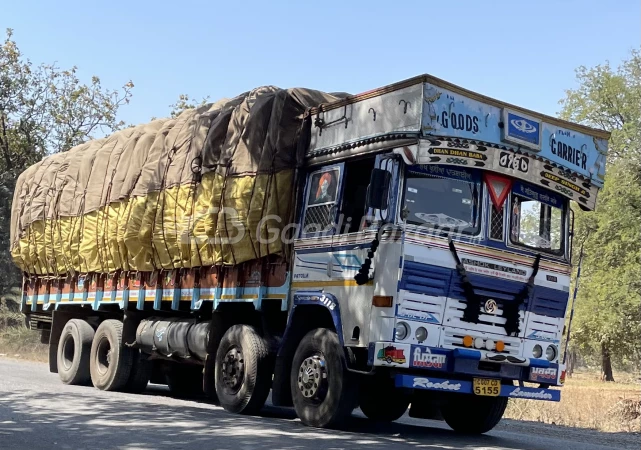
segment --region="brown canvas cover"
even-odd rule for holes
[[[121,130],[107,137],[90,141],[64,152],[48,156],[23,172],[17,182],[12,208],[11,231],[11,253],[16,264],[27,273],[58,276],[69,273],[103,272],[183,268],[211,265],[232,265],[284,251],[280,239],[259,240],[260,235],[266,238],[287,224],[292,212],[294,171],[302,161],[304,150],[300,145],[304,113],[309,108],[337,100],[337,96],[310,89],[283,89],[265,85],[232,98],[184,111],[177,118],[157,120]]]

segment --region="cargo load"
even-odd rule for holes
[[[282,241],[259,244],[259,236],[266,237],[267,230],[283,228],[292,212],[294,174],[305,150],[299,146],[304,113],[308,108],[338,99],[332,95],[309,89],[281,89],[266,85],[233,98],[186,110],[174,119],[161,119],[121,130],[107,137],[86,142],[65,152],[48,156],[22,173],[17,181],[12,208],[11,252],[16,265],[29,274],[61,276],[65,274],[186,268],[216,265],[232,265],[283,252]]]

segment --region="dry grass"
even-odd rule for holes
[[[40,332],[27,329],[24,324],[24,317],[20,312],[20,302],[21,290],[18,288],[13,288],[3,293],[0,297],[0,357],[18,358],[46,362],[48,358],[48,346],[40,343]]]
[[[566,380],[565,386],[561,388],[561,402],[550,402],[527,400],[510,400],[506,413],[504,417],[513,419],[535,421],[551,424],[592,429],[607,432],[641,432],[641,384],[632,376],[624,374],[615,374],[615,379],[619,382],[611,383],[601,382],[596,374],[590,373],[575,373],[573,377]]]
[[[14,327],[0,328],[0,357],[18,358],[29,360],[46,362],[48,359],[48,346],[40,343],[40,334],[38,331],[30,330],[22,326],[18,327]]]

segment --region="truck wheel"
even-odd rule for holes
[[[391,422],[400,418],[407,410],[410,403],[410,397],[402,391],[395,388],[393,378],[382,376],[364,376],[360,383],[359,396],[360,409],[371,420],[383,422]]]
[[[267,341],[258,334],[252,326],[246,325],[234,325],[225,332],[219,345],[216,355],[215,380],[215,390],[221,405],[225,410],[236,413],[252,414],[258,413],[263,406],[269,394],[271,387],[273,364]]]
[[[151,374],[151,369],[152,365],[147,356],[138,350],[133,350],[134,353],[130,376],[124,388],[125,392],[136,393],[142,393],[146,388],[149,382]]]
[[[496,426],[500,421],[507,406],[508,401],[508,397],[483,397],[465,394],[452,394],[450,399],[441,408],[441,412],[446,423],[456,432],[467,434],[480,434],[488,432]]]
[[[57,350],[57,359],[58,373],[59,377],[64,384],[73,385],[86,385],[91,382],[90,367],[90,357],[92,342],[94,335],[94,330],[86,321],[79,319],[71,319],[65,325],[61,334]]]
[[[293,358],[290,383],[294,408],[298,416],[305,425],[323,428],[336,427],[349,417],[356,405],[358,399],[357,395],[358,389],[354,375],[347,371],[344,352],[336,332],[323,328],[318,328],[307,333],[300,342]]]
[[[196,398],[204,395],[203,386],[203,366],[198,366],[187,364],[173,364],[168,368],[166,376],[167,384],[172,396],[180,398]]]
[[[96,331],[91,348],[90,369],[92,382],[97,389],[108,391],[115,391],[124,388],[129,378],[133,362],[133,353],[132,349],[123,345],[122,338],[122,333],[123,323],[117,320],[106,320],[101,323]]]

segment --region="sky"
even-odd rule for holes
[[[180,94],[213,100],[236,95],[259,86],[302,87],[355,94],[426,73],[479,93],[546,114],[557,115],[566,89],[576,87],[575,69],[582,65],[589,67],[608,62],[615,67],[641,44],[641,2],[637,0],[570,0],[508,1],[504,0],[416,1],[283,1],[174,1],[112,0],[96,6],[86,1],[3,1],[0,7],[0,27],[14,29],[14,38],[24,55],[36,63],[56,63],[63,68],[78,66],[80,77],[88,82],[93,74],[99,76],[104,87],[117,88],[131,79],[135,86],[131,103],[120,110],[120,118],[132,125],[167,115]]]

